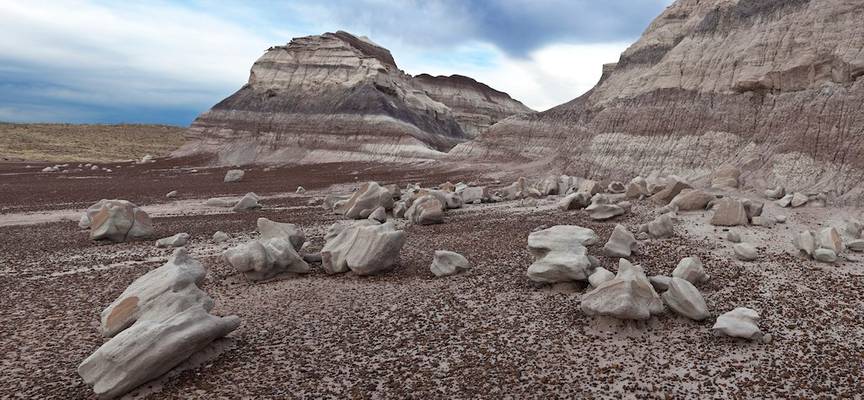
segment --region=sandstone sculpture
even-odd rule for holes
[[[640,266],[635,266],[625,259],[620,259],[618,271],[614,279],[605,282],[583,296],[581,306],[582,311],[589,315],[596,315],[609,316],[620,319],[631,320],[647,320],[653,315],[663,313],[663,304],[661,299],[652,287]]]

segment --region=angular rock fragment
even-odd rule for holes
[[[237,182],[243,179],[245,172],[242,170],[238,169],[234,169],[226,172],[226,174],[223,180],[226,183]]]
[[[358,275],[370,275],[386,271],[393,267],[398,260],[401,249],[405,242],[406,238],[404,231],[396,230],[392,222],[388,222],[383,224],[355,223],[345,228],[337,235],[327,241],[321,251],[322,261],[322,266],[326,272],[331,274],[345,272],[349,270]],[[375,221],[365,220],[371,222]]]
[[[668,290],[661,295],[662,299],[670,309],[677,313],[693,320],[700,321],[710,316],[704,299],[700,292],[690,281],[673,276],[669,283]]]
[[[651,194],[647,186],[647,182],[644,178],[640,176],[632,179],[627,185],[625,193],[626,198],[634,199],[635,198],[639,198],[643,196],[650,196]]]
[[[592,203],[584,209],[588,213],[589,217],[595,220],[605,220],[613,218],[620,215],[622,215],[627,211],[621,206],[614,204],[610,204],[608,199],[600,195],[597,195],[592,198]]]
[[[561,200],[558,204],[558,208],[563,211],[566,211],[578,209],[582,209],[586,207],[590,204],[591,197],[588,193],[582,192],[577,192],[568,195]]]
[[[593,196],[594,195],[603,191],[603,189],[599,182],[594,181],[586,179],[581,182],[577,191],[587,193]]]
[[[664,188],[652,196],[650,200],[657,204],[664,205],[668,204],[673,199],[683,190],[692,188],[690,185],[682,181],[672,178],[670,183]]]
[[[632,233],[628,231],[626,227],[619,224],[615,226],[615,227],[608,241],[604,246],[604,251],[607,256],[618,258],[629,258],[638,248],[638,243]]]
[[[819,231],[816,238],[817,247],[831,250],[836,254],[840,254],[845,248],[843,241],[838,231],[832,227],[827,227]]]
[[[394,218],[404,218],[407,210],[407,208],[404,201],[399,201],[394,204],[394,207],[392,213]]]
[[[785,187],[781,186],[774,187],[776,188],[765,190],[764,193],[765,197],[769,199],[780,199],[784,197],[785,195]]]
[[[728,188],[735,189],[739,187],[739,181],[741,172],[737,167],[730,165],[724,165],[718,169],[715,173],[711,183],[711,187],[716,188]]]
[[[659,275],[649,277],[649,281],[654,289],[659,292],[668,290],[672,278],[667,276]]]
[[[285,273],[296,273],[300,274],[309,272],[309,266],[296,251],[290,241],[281,237],[277,237],[264,240],[252,240],[225,251],[222,256],[225,261],[239,272],[243,273],[245,277],[253,281],[269,280]]]
[[[626,192],[626,188],[623,183],[615,181],[613,181],[608,185],[607,190],[608,193],[618,194]]]
[[[298,186],[295,191],[296,194],[302,194],[306,192],[306,189],[302,186]]]
[[[487,198],[484,187],[467,187],[457,192],[461,197],[462,201],[466,204],[478,204]]]
[[[710,277],[704,270],[703,264],[698,257],[686,257],[680,261],[672,273],[672,277],[684,279],[691,283],[696,284],[707,282]]]
[[[618,272],[614,279],[605,282],[583,296],[580,308],[588,315],[602,315],[627,320],[643,320],[648,319],[655,314],[663,313],[663,302],[648,280],[640,266],[635,266],[625,259],[620,259]]]
[[[670,204],[675,205],[679,211],[688,211],[705,210],[710,202],[717,198],[713,195],[697,189],[684,189],[676,196],[671,200]]]
[[[174,198],[178,195],[178,191],[174,190],[169,192],[164,196],[167,198]]]
[[[803,206],[807,204],[809,200],[808,196],[802,193],[798,192],[797,192],[793,194],[793,195],[790,203],[791,207],[795,208]]]
[[[718,317],[712,329],[716,333],[722,335],[753,340],[762,340],[763,334],[758,326],[759,314],[755,311],[748,308],[740,307],[723,314]]]
[[[815,251],[817,247],[816,237],[812,232],[808,231],[803,231],[798,234],[794,237],[793,242],[795,246],[800,252],[805,254],[808,256],[812,256]]]
[[[190,236],[188,233],[179,233],[172,236],[160,239],[156,241],[156,247],[160,248],[177,247],[181,247],[186,245]]]
[[[259,203],[259,197],[254,193],[250,192],[243,196],[240,200],[236,202],[232,208],[233,211],[239,212],[253,210],[258,209],[262,207]]]
[[[212,240],[216,243],[221,243],[226,241],[230,239],[230,236],[226,233],[222,231],[216,231],[212,237]]]
[[[645,231],[653,238],[664,238],[674,236],[674,225],[671,216],[668,214],[664,214],[657,217],[646,225],[639,231]]]
[[[502,194],[505,200],[516,200],[525,198],[529,196],[528,185],[526,180],[524,177],[520,177],[514,182],[510,185],[502,189]]]
[[[205,205],[213,207],[230,208],[234,206],[237,202],[233,200],[224,198],[209,198],[205,203]]]
[[[471,265],[465,257],[460,254],[450,251],[435,251],[432,263],[430,267],[431,272],[437,277],[448,276],[470,269]]]

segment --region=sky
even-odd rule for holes
[[[619,56],[672,0],[272,0],[146,0],[0,0],[0,122],[128,123],[155,123],[186,126],[199,114],[240,88],[247,81],[250,68],[269,46],[286,44],[291,38],[340,30],[366,37],[390,50],[400,68],[409,74],[466,75],[505,92],[539,112],[570,100],[590,89],[599,80],[602,64],[617,61]]]

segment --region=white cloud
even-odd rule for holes
[[[496,89],[506,92],[516,99],[539,112],[571,100],[591,89],[600,78],[603,64],[616,62],[623,51],[628,47],[629,43],[614,43],[588,44],[554,44],[536,50],[526,59],[513,58],[488,45],[474,44],[468,49],[462,49],[463,52],[486,54],[489,59],[482,62],[460,62],[458,58],[446,58],[436,61],[429,57],[406,57],[408,62],[401,62],[406,71],[415,75],[423,72],[435,75],[449,75],[454,74],[467,75]],[[401,59],[396,54],[397,62]]]

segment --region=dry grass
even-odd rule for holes
[[[0,158],[5,159],[59,162],[65,161],[72,162],[87,161],[100,162],[139,159],[145,155],[161,156],[166,155],[184,143],[183,133],[186,128],[160,125],[83,125],[61,124],[22,124],[0,123]]]

